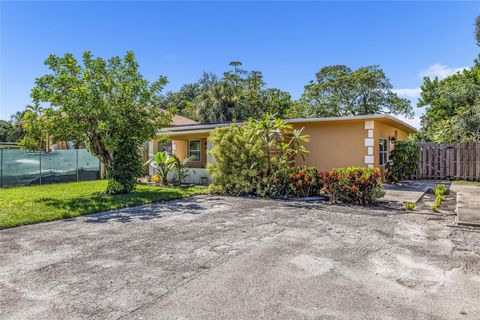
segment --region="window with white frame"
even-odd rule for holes
[[[385,166],[385,165],[387,162],[387,143],[388,145],[387,139],[384,138],[380,138],[379,141],[379,162],[380,166]]]
[[[193,158],[192,159],[192,161],[200,161],[201,159],[201,141],[199,140],[189,140],[189,157]]]

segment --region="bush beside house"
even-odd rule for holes
[[[188,158],[181,160],[175,155],[170,155],[168,152],[164,151],[162,152],[158,152],[154,155],[153,159],[149,160],[145,165],[149,165],[152,166],[155,174],[153,175],[152,180],[155,184],[161,184],[164,186],[168,186],[170,182],[174,185],[181,185],[189,174],[187,168],[192,159]]]
[[[353,167],[349,168],[335,169],[329,172],[324,172],[320,173],[321,180],[323,185],[322,190],[329,198],[333,202],[337,201],[356,204],[365,205],[372,203],[384,196],[381,180],[381,174],[377,169],[369,168],[358,168]]]
[[[302,134],[302,130],[294,130],[285,121],[272,118],[268,116],[263,120],[259,121],[251,120],[242,125],[233,124],[229,126],[214,129],[210,134],[209,139],[213,146],[209,153],[215,158],[215,162],[208,165],[208,171],[214,181],[210,187],[211,192],[236,196],[243,195],[249,195],[274,198],[283,197],[305,197],[323,194],[329,197],[332,202],[341,202],[365,205],[373,202],[384,195],[382,188],[380,172],[376,169],[364,168],[353,168],[335,169],[329,172],[319,172],[317,168],[305,166],[295,166],[296,157],[302,157],[308,153],[303,144],[310,138]]]
[[[277,197],[289,195],[290,175],[294,173],[294,167],[296,156],[302,156],[308,152],[302,144],[308,140],[308,136],[302,135],[301,130],[293,130],[291,125],[287,124],[285,120],[275,119],[268,115],[261,121],[251,120],[242,125],[233,124],[229,126],[215,129],[210,134],[209,138],[213,146],[209,154],[215,158],[215,162],[208,165],[207,169],[214,182],[211,187],[213,192],[232,195],[253,195],[263,197]]]
[[[390,152],[389,159],[385,167],[386,171],[386,180],[390,182],[396,182],[410,178],[417,168],[417,164],[419,159],[419,154],[418,147],[417,143],[409,141],[397,141],[395,144],[395,148]]]

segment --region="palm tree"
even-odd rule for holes
[[[10,116],[10,121],[12,128],[12,130],[11,130],[8,138],[10,141],[17,142],[22,139],[25,133],[23,129],[23,126],[22,119],[25,114],[30,106],[27,105],[23,111],[18,111]]]

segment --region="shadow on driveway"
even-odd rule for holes
[[[197,214],[201,212],[200,210],[205,208],[198,204],[198,199],[192,197],[189,202],[180,202],[179,199],[175,200],[161,201],[145,204],[133,204],[125,203],[126,208],[117,209],[103,212],[102,207],[108,207],[112,201],[110,198],[104,197],[100,192],[95,200],[89,199],[76,199],[60,200],[52,198],[46,198],[39,200],[43,202],[48,206],[54,207],[77,212],[91,212],[93,213],[80,215],[87,218],[81,221],[88,223],[104,223],[111,220],[125,223],[130,222],[135,219],[148,220],[162,217],[168,214],[178,213],[187,214]],[[71,217],[65,213],[63,221],[76,221],[78,217]]]

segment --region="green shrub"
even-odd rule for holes
[[[305,167],[295,168],[295,172],[291,173],[289,177],[289,189],[288,191],[289,195],[300,197],[316,196],[320,194],[321,189],[323,185],[317,168],[304,166]]]
[[[408,210],[414,210],[416,206],[416,204],[412,202],[409,202],[405,203],[405,208]]]
[[[338,201],[348,203],[353,203],[362,205],[366,205],[374,202],[385,195],[382,186],[381,179],[381,175],[379,171],[375,169],[350,167],[350,168],[333,169],[332,171],[320,173],[321,182],[323,186],[322,191],[329,197],[330,201],[334,202]]]
[[[445,185],[443,184],[438,184],[434,187],[433,191],[437,198],[438,197],[442,198],[446,194],[447,190]]]
[[[107,178],[108,182],[106,190],[106,194],[124,194],[134,191],[136,184],[136,179],[142,175],[143,171],[141,156],[136,145],[133,143],[127,143],[119,150],[115,151],[111,166],[107,170]]]
[[[232,125],[213,130],[208,138],[214,147],[208,153],[215,158],[215,162],[208,165],[207,169],[212,178],[213,182],[210,188],[214,192],[233,195],[254,195],[264,197],[292,196],[290,176],[296,173],[295,160],[298,156],[302,156],[308,152],[303,146],[304,142],[308,141],[308,136],[302,135],[302,130],[295,130],[283,120],[273,118],[268,115],[261,121],[250,120],[242,125]],[[306,190],[302,190],[297,193],[304,194]]]
[[[386,177],[387,181],[392,182],[396,182],[407,179],[414,173],[417,167],[417,163],[419,158],[418,146],[415,142],[405,141],[397,141],[395,144],[395,148],[390,152],[389,156],[389,160],[385,166],[386,172]]]
[[[447,189],[445,185],[443,184],[438,184],[434,187],[433,191],[435,195],[435,202],[431,207],[433,211],[438,212],[439,209],[442,202],[443,201],[445,200],[445,194],[447,193]]]
[[[258,185],[261,184],[261,172],[266,166],[265,156],[261,147],[261,140],[254,137],[251,138],[247,131],[247,127],[233,124],[226,127],[216,128],[210,132],[209,139],[214,147],[208,152],[216,160],[212,163],[208,164],[207,169],[213,181],[210,187],[212,192],[231,195],[245,195],[256,194]]]

